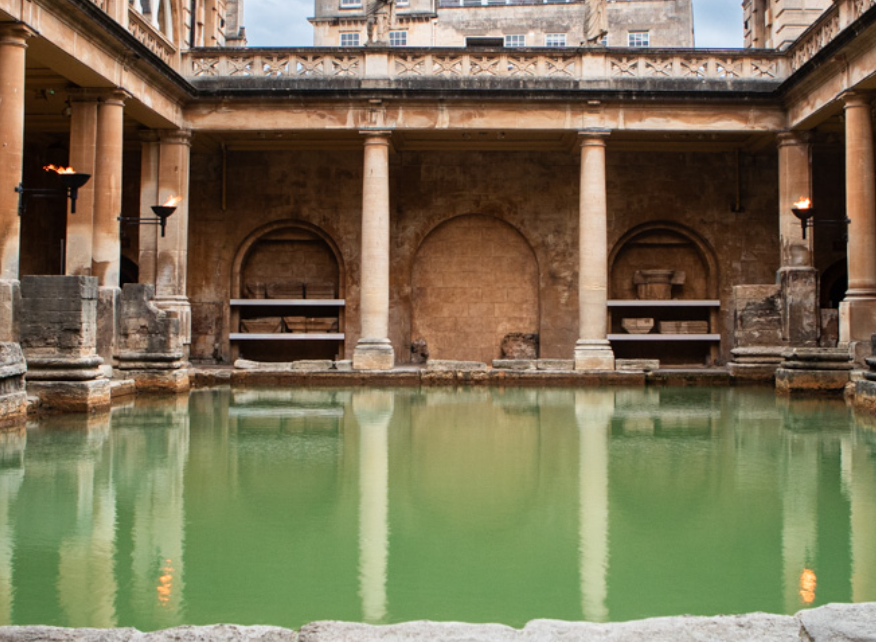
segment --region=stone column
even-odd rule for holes
[[[25,41],[35,33],[22,24],[16,23],[0,24],[0,341],[17,341],[16,314],[16,303],[19,297],[19,241],[20,223],[18,215],[18,195],[15,190],[22,178],[24,135]]]
[[[191,134],[188,130],[161,131],[159,146],[158,181],[157,201],[151,204],[162,204],[172,197],[180,198],[175,211],[168,219],[164,238],[157,231],[157,253],[155,283],[156,289],[156,304],[161,308],[176,315],[180,320],[181,343],[187,349],[191,342],[191,307],[186,295],[187,281],[187,266],[189,175]],[[150,208],[145,216],[154,216]]]
[[[389,257],[390,235],[389,206],[389,150],[391,131],[365,131],[364,168],[363,176],[362,239],[360,274],[360,287],[361,334],[353,355],[353,369],[384,370],[391,369],[394,364],[394,352],[388,337],[389,301]]]
[[[782,339],[792,346],[816,346],[819,338],[818,272],[812,265],[812,233],[805,240],[800,222],[791,211],[794,202],[802,198],[812,198],[809,137],[806,132],[788,132],[778,134],[779,190],[779,211],[781,258],[777,279],[782,295]]]
[[[65,274],[73,276],[91,276],[94,232],[94,213],[96,173],[98,114],[98,90],[74,90],[69,90],[71,105],[70,142],[69,165],[78,172],[90,174],[93,178],[78,190],[77,214],[67,213]]]
[[[147,218],[154,216],[151,206],[160,204],[158,193],[159,159],[160,149],[157,132],[149,131],[142,134],[141,163],[140,199],[139,217]],[[157,276],[157,242],[159,231],[158,226],[138,226],[139,244],[139,283],[155,285]],[[131,225],[128,233],[134,233]]]
[[[574,357],[576,370],[613,370],[615,365],[613,351],[607,339],[607,211],[605,157],[606,139],[610,133],[604,130],[589,130],[578,133],[581,137],[580,203],[579,216],[579,338],[576,344]]]
[[[848,258],[848,288],[845,299],[840,305],[840,342],[849,345],[854,352],[857,344],[869,350],[869,339],[876,326],[876,183],[874,179],[874,154],[870,96],[859,92],[850,92],[843,95],[845,103],[846,193],[847,216],[852,221],[849,225]]]

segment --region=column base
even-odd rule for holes
[[[574,370],[598,370],[603,371],[615,369],[615,358],[610,343],[606,340],[578,340],[574,352]]]
[[[394,352],[389,339],[376,339],[364,338],[359,340],[353,354],[353,362],[352,366],[354,370],[391,370],[394,366]]]
[[[88,412],[109,409],[111,402],[111,384],[109,380],[101,379],[87,381],[27,381],[27,393],[39,397],[41,409],[50,412]]]
[[[190,390],[191,384],[188,369],[167,370],[145,369],[122,370],[122,377],[133,379],[137,392],[160,393],[178,393]]]
[[[0,342],[19,342],[19,335],[17,317],[21,304],[20,283],[18,280],[0,280]]]
[[[159,309],[164,310],[176,316],[180,321],[180,341],[186,354],[186,358],[188,358],[189,345],[191,344],[191,319],[192,315],[190,302],[186,296],[155,296],[154,303]]]
[[[871,337],[876,331],[876,298],[855,298],[842,301],[839,307],[839,339],[840,345],[848,346],[856,363],[862,364],[864,358],[870,356]]]

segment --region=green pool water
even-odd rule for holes
[[[386,623],[420,619],[501,622],[517,627],[534,618],[616,621],[671,614],[788,613],[829,602],[876,601],[876,432],[838,401],[777,399],[769,389],[438,389],[210,390],[169,401],[139,401],[101,417],[57,417],[0,436],[0,624],[157,628],[223,622],[296,627],[319,618]]]

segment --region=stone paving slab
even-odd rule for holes
[[[299,632],[271,626],[240,626],[225,624],[199,627],[185,626],[154,632],[142,633],[134,629],[70,629],[44,626],[0,627],[0,642],[429,642],[437,640],[444,642],[643,642],[825,642],[876,642],[876,603],[832,604],[788,616],[759,613],[731,616],[700,617],[686,616],[654,618],[628,622],[604,624],[550,620],[533,620],[520,630],[503,625],[421,621],[379,626],[351,622],[320,621],[304,625]]]

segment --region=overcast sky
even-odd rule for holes
[[[312,28],[306,18],[313,15],[314,0],[244,0],[244,22],[249,46],[312,46]],[[742,23],[741,0],[694,0],[695,46],[717,48],[742,46]]]

